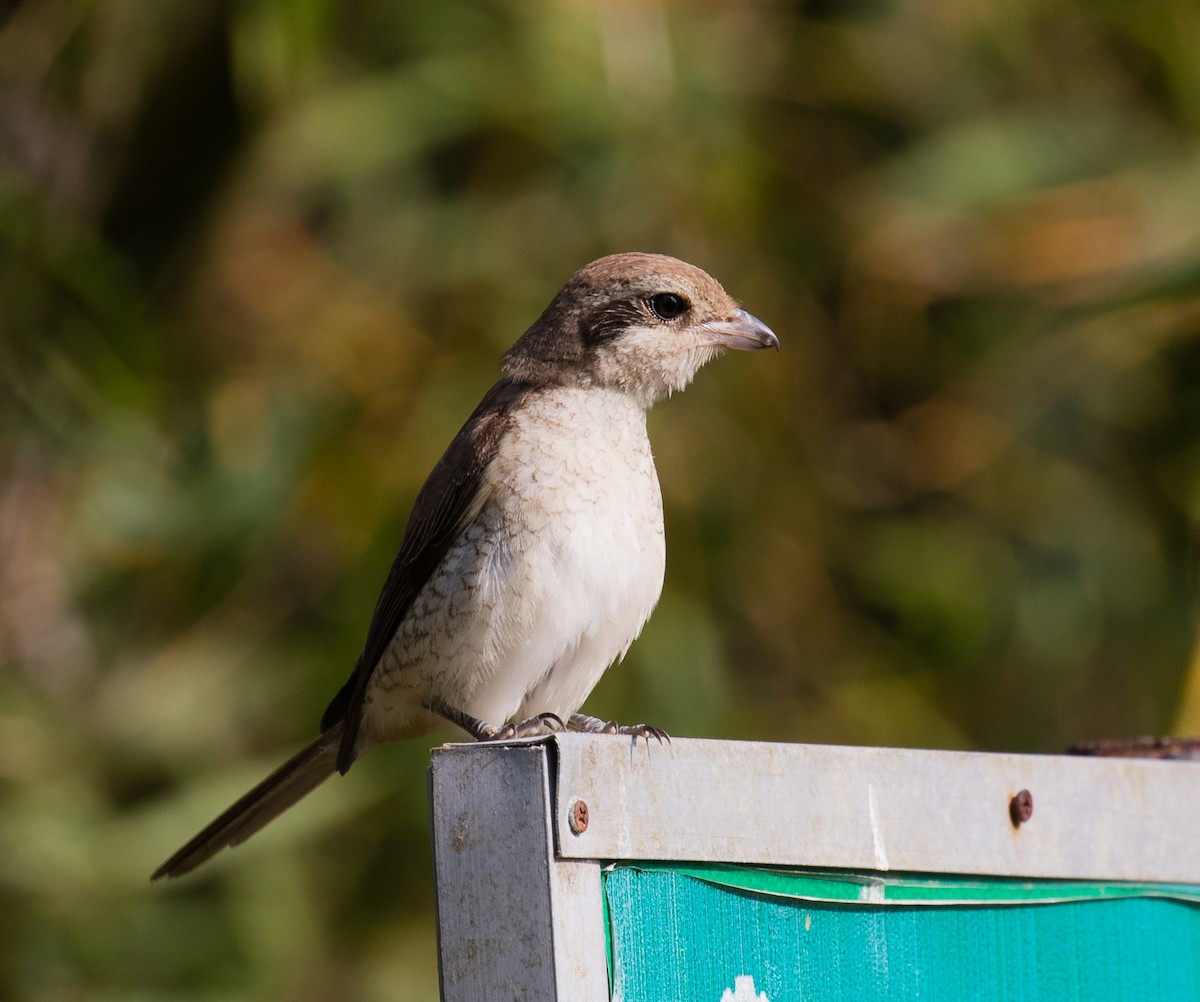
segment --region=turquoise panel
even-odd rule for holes
[[[1200,1000],[1200,905],[1188,900],[1186,889],[1139,886],[1134,894],[1122,885],[1066,885],[1073,893],[1060,896],[1056,882],[1018,882],[938,879],[945,900],[923,904],[889,901],[876,889],[877,903],[847,903],[844,883],[887,885],[890,880],[858,875],[788,875],[790,892],[761,892],[762,871],[748,871],[744,882],[722,869],[720,881],[673,870],[619,866],[605,872],[614,998],[630,1002],[812,1002],[819,1000],[1009,1000],[1059,1002],[1121,1000]],[[897,886],[923,886],[932,882],[899,880]],[[998,896],[998,885],[1011,890]]]

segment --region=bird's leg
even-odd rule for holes
[[[592,716],[580,713],[572,713],[569,719],[566,729],[586,733],[617,734],[631,736],[635,743],[639,737],[648,741],[653,737],[660,745],[665,741],[671,743],[670,735],[663,729],[647,724],[622,725],[613,720],[605,721]]]
[[[477,740],[483,740],[492,735],[497,730],[496,726],[487,722],[474,717],[434,697],[430,697],[425,703],[426,709],[461,728]]]
[[[425,704],[427,709],[463,729],[477,741],[502,740],[534,736],[565,729],[565,725],[558,715],[551,713],[542,713],[523,721],[498,725],[472,716],[436,698],[430,698]]]

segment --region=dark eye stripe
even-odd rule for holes
[[[583,341],[586,346],[593,346],[617,338],[629,327],[645,321],[644,305],[640,299],[625,299],[607,303],[581,318],[580,324]]]

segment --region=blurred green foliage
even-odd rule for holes
[[[670,542],[663,604],[624,664],[605,677],[589,708],[688,735],[1055,751],[1073,739],[1200,728],[1200,670],[1193,663],[1193,533],[1200,497],[1200,9],[1189,0],[1045,0],[669,3],[659,0],[397,3],[386,0],[28,0],[2,5],[0,33],[0,996],[15,999],[432,999],[437,992],[422,742],[378,751],[246,846],[178,885],[148,887],[147,873],[185,837],[306,738],[351,665],[416,489],[498,369],[496,360],[578,264],[619,249],[668,251],[705,267],[781,335],[781,355],[723,358],[652,416]]]

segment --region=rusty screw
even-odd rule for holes
[[[586,802],[576,798],[570,805],[569,826],[574,834],[579,835],[586,831],[589,823],[589,809]]]
[[[1033,798],[1029,790],[1023,789],[1012,797],[1009,806],[1009,815],[1014,828],[1019,828],[1021,824],[1029,821],[1033,812]]]

